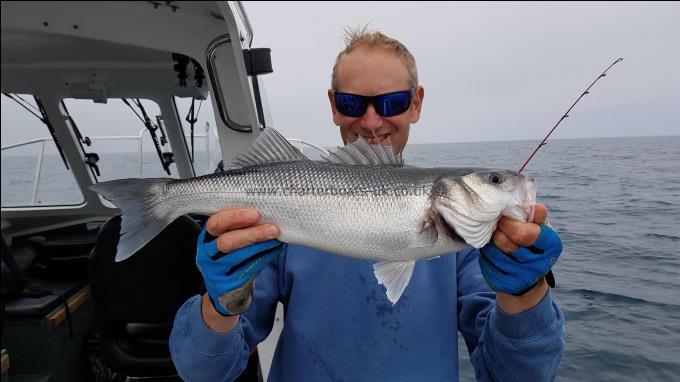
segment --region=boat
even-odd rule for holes
[[[265,129],[272,126],[263,77],[273,72],[270,49],[252,47],[254,32],[241,2],[146,1],[142,2],[91,2],[2,2],[2,91],[3,95],[2,190],[2,381],[66,381],[179,380],[166,345],[176,309],[189,297],[203,291],[202,280],[194,264],[196,236],[207,216],[182,216],[131,259],[117,264],[113,259],[119,234],[120,210],[88,188],[96,182],[118,178],[158,176],[188,178],[222,170]],[[273,336],[254,351],[241,381],[265,380],[282,317],[279,311]],[[30,129],[22,123],[5,123],[20,112],[33,119],[38,136],[6,142],[4,137],[20,136]],[[319,147],[296,139],[300,149],[324,151]],[[114,124],[125,112],[130,123]],[[202,103],[205,122],[198,124]]]

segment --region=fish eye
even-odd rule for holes
[[[504,181],[503,177],[499,174],[495,173],[491,174],[490,173],[489,180],[490,182],[494,184],[500,184]]]

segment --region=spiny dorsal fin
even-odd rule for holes
[[[272,163],[303,161],[310,160],[292,145],[279,133],[271,127],[264,130],[246,150],[238,157],[233,160],[233,164],[242,167]]]
[[[355,165],[380,165],[403,166],[403,161],[401,153],[395,154],[389,141],[387,146],[377,145],[372,147],[361,135],[355,142],[352,142],[343,147],[339,147],[335,150],[321,156],[323,161],[336,164]]]

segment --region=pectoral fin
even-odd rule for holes
[[[375,275],[378,283],[384,285],[386,289],[386,295],[390,302],[394,305],[400,298],[408,284],[412,275],[415,264],[415,261],[401,261],[393,262],[384,261],[373,264],[373,266]]]
[[[410,244],[409,248],[430,248],[435,246],[439,238],[439,233],[436,220],[436,216],[432,210],[428,210],[417,224],[416,233],[414,241]]]

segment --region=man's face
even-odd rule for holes
[[[395,53],[380,47],[372,47],[360,46],[342,58],[337,70],[338,92],[350,93],[367,96],[372,96],[409,89],[410,85],[408,70]],[[329,89],[328,94],[332,109],[334,124],[340,127],[341,136],[345,144],[355,141],[359,136],[363,136],[369,143],[374,144],[378,143],[374,137],[374,132],[383,144],[387,144],[386,138],[389,138],[395,152],[401,152],[408,141],[410,124],[415,123],[419,120],[424,91],[422,86],[418,86],[413,95],[412,101],[408,110],[402,114],[390,117],[383,117],[376,113],[375,107],[371,103],[362,117],[349,117],[342,114],[336,108],[333,90]]]

